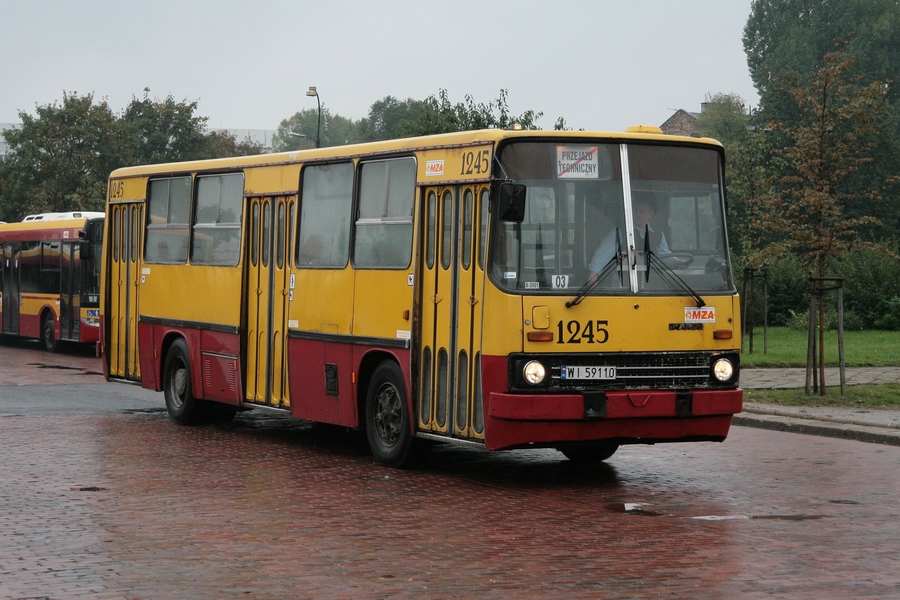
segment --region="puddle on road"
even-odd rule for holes
[[[709,515],[685,517],[651,509],[653,503],[607,503],[602,505],[605,510],[612,512],[635,515],[656,517],[663,516],[682,518],[688,518],[693,520],[708,521],[751,520],[768,520],[801,521],[823,519],[824,515]]]
[[[603,505],[603,508],[611,512],[624,513],[645,516],[663,516],[667,513],[663,513],[648,509],[647,507],[654,506],[650,503],[608,503]]]
[[[98,371],[86,369],[82,367],[77,367],[61,365],[56,365],[41,363],[28,363],[28,366],[34,366],[43,369],[53,369],[64,370],[81,371],[79,375],[97,375],[102,376],[103,374]]]
[[[774,520],[797,521],[815,520],[824,518],[824,515],[734,515],[720,516],[715,515],[688,517],[695,520],[717,521],[732,520]]]

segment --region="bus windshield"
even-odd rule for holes
[[[605,143],[523,142],[509,143],[499,152],[504,175],[527,187],[524,221],[506,222],[495,219],[490,273],[494,282],[505,290],[526,293],[572,295],[586,293],[599,295],[650,294],[660,295],[729,294],[735,291],[729,261],[724,220],[724,203],[720,154],[714,149],[680,145]]]

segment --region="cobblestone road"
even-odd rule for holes
[[[724,443],[624,448],[605,466],[578,469],[550,450],[493,454],[446,448],[438,449],[423,468],[405,473],[373,465],[361,438],[273,418],[241,419],[228,428],[182,428],[169,424],[161,411],[128,415],[49,417],[7,417],[0,420],[0,443],[5,455],[0,467],[0,597],[234,598],[539,597],[707,596],[844,597],[900,595],[900,510],[898,504],[900,448],[740,428]]]
[[[900,447],[737,427],[723,444],[706,443],[622,448],[607,464],[585,469],[569,463],[553,450],[491,453],[442,446],[415,472],[386,469],[373,464],[362,437],[257,412],[239,416],[231,426],[184,428],[169,423],[159,402],[129,401],[129,412],[61,415],[0,414],[0,598],[545,598],[702,597],[831,598],[900,596]],[[7,370],[0,382],[0,402],[14,396],[40,403],[48,384],[11,388]],[[104,403],[115,402],[107,390],[134,390],[118,384],[80,385],[77,392]],[[86,378],[73,369],[59,371],[80,382]]]

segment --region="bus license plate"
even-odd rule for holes
[[[564,380],[610,380],[616,378],[616,367],[612,366],[561,366],[561,378]]]

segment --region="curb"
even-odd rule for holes
[[[827,422],[810,419],[768,414],[761,414],[755,413],[748,415],[745,413],[733,416],[732,425],[837,438],[873,443],[900,446],[900,430],[835,422]]]

